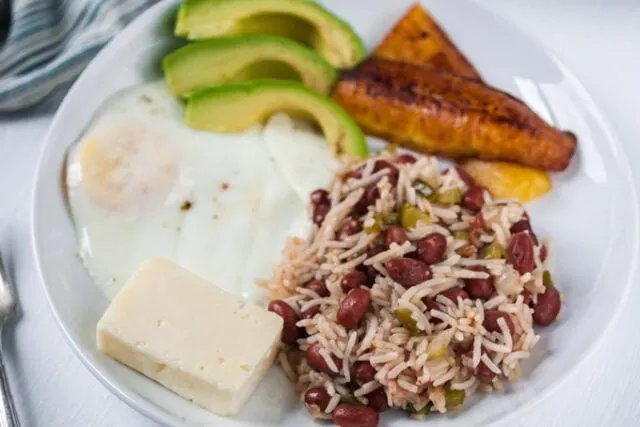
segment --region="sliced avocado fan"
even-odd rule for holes
[[[312,90],[297,82],[277,80],[256,80],[254,81],[228,84],[200,90],[192,94],[187,101],[185,119],[188,126],[198,130],[231,133],[244,131],[258,123],[264,123],[275,113],[282,112],[298,117],[314,121],[321,128],[333,154],[337,156],[344,154],[359,158],[367,157],[368,147],[363,133],[353,119],[340,107],[328,98]]]
[[[177,96],[186,96],[193,91],[226,83],[268,78],[291,80],[301,80],[303,84],[323,94],[329,94],[338,76],[337,71],[322,57],[311,49],[293,40],[277,36],[240,36],[231,38],[206,40],[188,44],[165,57],[163,62],[165,78],[173,94]]]
[[[176,35],[185,37],[192,40],[255,34],[276,35],[291,38],[314,48],[336,68],[345,69],[352,68],[364,58],[366,51],[362,41],[349,24],[337,17],[315,2],[308,0],[185,0],[178,13],[175,31]]]

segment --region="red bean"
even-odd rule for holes
[[[478,365],[475,370],[475,375],[478,380],[484,383],[491,383],[497,374],[487,367],[487,366],[482,360]]]
[[[497,310],[486,310],[484,316],[484,320],[483,325],[486,330],[490,332],[496,332],[500,333],[502,330],[498,323],[498,319],[503,318],[505,321],[510,333],[513,333],[515,329],[512,320],[508,314]]]
[[[311,319],[321,312],[321,306],[319,305],[315,305],[301,313],[301,318],[304,319]]]
[[[495,290],[493,282],[493,278],[490,274],[489,277],[484,279],[464,279],[465,284],[465,288],[468,293],[472,298],[485,299],[489,299],[493,294]],[[489,273],[484,267],[480,266],[472,266],[468,269],[475,271]]]
[[[321,204],[316,206],[315,207],[313,213],[313,222],[318,225],[322,225],[326,217],[326,216],[330,210],[330,206],[327,204]]]
[[[481,210],[485,203],[484,196],[486,189],[480,186],[470,186],[467,190],[463,196],[462,203],[463,207],[472,211],[477,211]]]
[[[506,252],[506,258],[521,275],[534,270],[535,265],[534,256],[534,243],[531,236],[526,232],[519,232],[512,236]]]
[[[401,164],[412,164],[416,162],[417,160],[413,155],[407,154],[403,154],[396,157],[395,162]]]
[[[449,299],[453,302],[457,304],[458,302],[458,298],[465,299],[469,298],[469,294],[463,289],[459,288],[452,288],[441,293],[443,296]]]
[[[398,169],[389,162],[385,160],[377,160],[374,166],[373,172],[377,172],[387,168],[388,172],[387,175],[390,185],[394,186],[397,184],[399,173]]]
[[[428,311],[432,310],[443,311],[443,307],[431,297],[425,297],[421,300],[426,306]],[[430,318],[431,323],[436,324],[438,324],[442,322],[442,320],[438,318],[434,317]]]
[[[395,258],[386,262],[386,269],[390,277],[404,287],[411,287],[419,284],[431,279],[432,275],[431,271],[428,265],[420,261],[408,258]]]
[[[361,288],[357,288],[349,292],[342,302],[337,312],[336,319],[339,324],[349,329],[357,327],[358,324],[368,309],[370,301],[370,294],[368,290]]]
[[[304,397],[304,401],[307,405],[311,406],[315,406],[324,412],[330,401],[330,397],[328,393],[324,387],[312,387],[306,391]]]
[[[383,245],[379,244],[374,244],[367,249],[367,257],[372,257],[382,252],[386,249]],[[376,268],[370,265],[371,266],[364,266],[366,272],[368,276],[371,283],[375,281],[375,278],[382,274]]]
[[[379,413],[370,407],[354,404],[343,403],[338,405],[333,412],[332,417],[332,422],[340,427],[377,427],[379,422]]]
[[[357,168],[353,169],[350,171],[346,172],[343,176],[345,180],[350,178],[359,179],[362,177],[362,173],[364,169],[364,165],[362,165]]]
[[[344,275],[340,282],[343,292],[348,293],[350,290],[365,286],[367,286],[369,280],[366,273],[357,270],[351,272]]]
[[[490,369],[488,367],[485,363],[481,360],[475,369],[474,374],[478,380],[484,383],[491,383],[497,374]],[[481,354],[483,355],[487,353],[485,348],[483,346],[481,349]]]
[[[517,222],[513,224],[510,230],[512,234],[515,234],[523,232],[528,232],[534,242],[535,245],[538,245],[538,241],[537,237],[533,231],[528,214],[525,213],[522,218],[522,219]]]
[[[541,262],[544,262],[547,258],[548,255],[548,251],[545,244],[540,247],[540,251],[539,254]]]
[[[441,261],[446,251],[447,245],[447,241],[445,236],[439,233],[431,233],[424,238],[417,242],[418,257],[427,264],[433,264]]]
[[[362,228],[359,222],[353,218],[349,218],[344,221],[337,234],[337,240],[343,240],[350,236],[360,232]]]
[[[522,296],[523,294],[523,304],[528,305],[532,302],[532,295],[528,290],[524,290]]]
[[[305,284],[304,287],[313,291],[319,295],[321,297],[326,297],[330,295],[330,293],[325,284],[324,281],[317,279],[313,279]]]
[[[371,364],[371,363],[367,361],[359,362],[355,365],[355,377],[363,383],[366,383],[374,380],[376,372],[375,368]]]
[[[539,294],[537,297],[537,303],[533,304],[533,319],[536,324],[540,326],[549,326],[557,317],[561,308],[561,301],[560,294],[556,288],[552,286],[547,286],[544,294]]]
[[[375,203],[380,196],[379,190],[378,189],[376,185],[375,184],[368,187],[363,195],[368,206],[375,204]]]
[[[330,374],[336,374],[330,368],[324,358],[320,353],[321,348],[319,344],[313,344],[307,349],[306,356],[307,361],[310,367],[315,370],[323,373]],[[342,362],[335,355],[331,354],[332,359],[336,365],[339,371],[342,369]]]
[[[311,193],[310,198],[312,204],[317,206],[318,205],[330,205],[330,200],[328,191],[323,189],[317,189]]]
[[[516,234],[516,233],[528,231],[528,232],[532,232],[532,228],[530,222],[528,218],[524,218],[513,224],[510,230],[512,234]]]
[[[387,227],[385,231],[385,246],[389,249],[392,243],[396,243],[397,245],[401,245],[408,241],[408,237],[407,237],[406,233],[402,227],[393,225]]]
[[[424,297],[422,300],[423,302],[426,306],[428,310],[442,310],[442,306],[437,302],[435,300],[433,297]]]
[[[351,213],[357,216],[361,216],[367,213],[369,206],[374,205],[376,201],[380,196],[379,191],[375,183],[368,186],[360,199],[354,207]]]
[[[297,320],[297,314],[289,304],[281,300],[274,300],[269,303],[268,310],[280,316],[283,320],[283,329],[281,339],[285,344],[295,344],[297,339],[299,338],[299,331],[296,325]]]
[[[379,413],[381,413],[389,409],[389,406],[387,396],[383,388],[378,388],[372,392],[367,395],[366,396],[369,402],[369,406]]]

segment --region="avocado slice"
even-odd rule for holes
[[[185,118],[188,125],[194,129],[218,132],[243,132],[257,123],[263,123],[275,113],[284,112],[295,117],[309,119],[317,123],[322,130],[333,154],[337,156],[345,154],[360,158],[368,156],[368,147],[364,135],[353,119],[340,107],[328,98],[312,90],[297,82],[278,80],[256,80],[247,82],[234,83],[203,89],[193,93],[187,100]]]
[[[196,90],[225,83],[268,78],[300,80],[307,86],[323,94],[329,94],[338,76],[337,71],[323,58],[311,49],[290,39],[277,36],[240,36],[226,39],[215,39],[191,43],[173,52],[164,58],[163,63],[166,81],[174,95],[184,96]]]
[[[364,58],[366,53],[362,40],[353,30],[350,25],[328,11],[320,5],[311,0],[185,0],[178,13],[175,31],[176,35],[185,37],[192,40],[252,34],[278,35],[294,39],[315,49],[335,67],[342,69],[352,68]]]

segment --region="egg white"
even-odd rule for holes
[[[311,226],[306,208],[310,190],[328,185],[337,162],[332,158],[322,137],[296,125],[286,116],[277,116],[263,129],[260,125],[242,134],[217,134],[192,130],[183,123],[183,106],[173,98],[163,82],[156,82],[118,93],[109,99],[97,113],[78,142],[70,149],[67,162],[66,179],[69,205],[76,229],[80,256],[92,279],[111,299],[141,263],[154,256],[166,258],[238,296],[255,300],[263,297],[254,280],[269,278],[273,264],[278,260],[286,237],[291,235],[306,236]]]

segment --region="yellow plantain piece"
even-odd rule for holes
[[[486,160],[510,161],[545,170],[561,171],[567,168],[576,148],[576,137],[571,133],[561,131],[549,125],[526,105],[509,94],[487,86],[480,82],[419,65],[378,59],[368,59],[354,69],[344,73],[334,93],[334,98],[360,125],[368,133],[421,152],[441,155],[452,158],[475,157]]]
[[[552,189],[552,184],[550,179],[544,171],[516,164],[503,162],[489,162],[478,160],[467,160],[460,165],[471,177],[477,184],[485,187],[495,199],[517,199],[524,203],[542,196]]]
[[[481,80],[479,73],[460,51],[456,47],[444,31],[422,6],[416,3],[388,34],[381,44],[375,50],[372,57],[377,58],[432,66],[437,69],[473,79]]]

